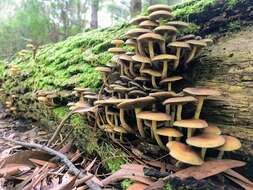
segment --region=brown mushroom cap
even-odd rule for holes
[[[98,71],[104,73],[102,72],[107,73],[111,73],[112,69],[111,71],[111,68],[107,67],[97,67],[96,66],[95,71]]]
[[[115,87],[112,89],[116,92],[123,93],[127,93],[129,90],[130,89],[122,86],[116,86],[118,87]]]
[[[159,26],[154,29],[154,32],[160,34],[169,33],[170,34],[174,34],[178,31],[177,28],[173,27],[175,26],[171,26],[161,25],[163,26]]]
[[[114,39],[116,40],[112,40],[111,43],[112,44],[116,46],[118,46],[124,44],[124,41],[122,40]]]
[[[129,23],[133,25],[138,25],[142,22],[146,20],[149,20],[149,17],[147,16],[141,16],[134,18],[132,20],[131,19]]]
[[[131,96],[146,96],[147,95],[144,91],[140,90],[133,90],[129,92],[128,95]]]
[[[121,74],[120,79],[127,82],[133,80],[127,76],[123,75],[122,76]]]
[[[166,84],[169,82],[173,82],[176,81],[181,80],[184,78],[180,76],[173,76],[171,77],[166,78],[162,80],[161,80],[159,84],[161,85]]]
[[[198,40],[189,40],[185,42],[189,43],[187,44],[193,45],[199,47],[206,47],[207,45],[204,41]]]
[[[225,138],[219,135],[203,134],[196,136],[187,138],[186,141],[189,145],[201,148],[213,148],[221,146],[225,143]]]
[[[166,61],[173,60],[177,60],[178,59],[177,56],[169,54],[162,54],[155,56],[152,58],[152,62]]]
[[[224,143],[221,147],[217,148],[222,151],[233,151],[239,149],[241,147],[241,143],[237,138],[230,136],[224,135],[222,136],[225,140],[225,145]]]
[[[204,134],[208,134],[219,135],[221,134],[221,130],[215,125],[210,123],[208,123],[208,127],[204,128],[203,131]]]
[[[187,88],[183,89],[183,91],[191,95],[200,96],[219,96],[221,95],[219,91],[212,89],[201,87],[197,87],[199,88]]]
[[[150,20],[146,20],[142,22],[139,24],[140,27],[149,29],[149,28],[153,27],[157,27],[158,25],[159,24],[155,22]]]
[[[169,121],[171,120],[171,116],[168,115],[168,114],[161,112],[155,112],[147,111],[144,111],[140,112],[135,116],[139,119],[147,120],[156,121]]]
[[[118,54],[122,54],[126,52],[123,48],[117,47],[112,47],[114,48],[109,48],[108,51],[109,53]]]
[[[92,100],[97,100],[98,99],[98,95],[85,95],[84,98]]]
[[[190,164],[193,165],[202,165],[204,162],[199,155],[195,152],[188,146],[187,145],[180,142],[175,141],[171,141],[166,144],[167,147],[170,151],[170,155],[174,158],[184,163]]]
[[[177,97],[166,99],[163,103],[163,105],[170,104],[183,104],[191,102],[196,102],[197,100],[197,99],[191,96],[186,96],[182,97]]]
[[[151,69],[144,69],[140,71],[141,73],[148,74],[155,77],[160,77],[163,75],[159,72]]]
[[[160,19],[166,20],[170,20],[174,17],[173,16],[169,11],[161,10],[160,11],[156,11],[152,12],[149,16],[150,20],[156,21]]]
[[[156,101],[157,100],[153,97],[148,96],[144,97],[133,99],[125,99],[125,101],[119,104],[118,107],[118,108],[123,109],[131,109],[140,108],[145,106],[150,105]]]
[[[137,39],[140,41],[150,40],[155,41],[164,41],[164,38],[160,35],[152,32],[148,32],[150,33],[147,33],[140,35]]]
[[[169,24],[167,25],[173,26],[177,28],[182,28],[189,27],[190,24],[182,21],[170,21],[166,23]]]
[[[125,43],[125,45],[134,46],[136,46],[137,43],[136,40],[132,39],[127,39]]]
[[[119,56],[119,59],[124,61],[131,62],[132,60],[131,56],[125,55],[127,54],[123,54]]]
[[[211,39],[201,39],[201,41],[207,44],[212,44],[213,42],[213,40]]]
[[[114,126],[113,131],[120,133],[126,133],[124,134],[128,133],[126,129],[122,127],[115,127]]]
[[[148,11],[149,13],[161,10],[164,10],[170,12],[172,11],[172,8],[169,6],[165,4],[154,4],[156,5],[152,5],[148,7]]]
[[[136,55],[132,56],[132,59],[137,62],[144,63],[151,63],[151,62],[150,58],[143,56],[139,55]]]
[[[161,91],[163,92],[158,92],[150,93],[149,95],[158,99],[163,100],[168,98],[173,97],[177,95],[175,92],[171,91]]]
[[[174,41],[176,42],[172,42],[168,44],[169,47],[182,48],[186,48],[190,49],[190,45],[188,43],[184,42]]]
[[[90,88],[87,88],[75,87],[73,90],[77,92],[81,92],[90,91]]]
[[[138,76],[140,77],[135,77],[134,80],[135,81],[145,82],[151,80],[149,78],[142,76]]]
[[[208,125],[206,121],[205,120],[197,119],[186,119],[182,120],[179,120],[174,122],[173,125],[177,127],[188,128],[203,128],[208,127]]]
[[[94,102],[94,105],[116,105],[121,103],[127,100],[125,99],[121,99],[111,98],[109,99],[103,100],[99,100]]]
[[[121,55],[113,55],[111,59],[112,62],[114,63],[118,63],[119,59],[119,56]]]
[[[126,36],[130,37],[131,38],[136,38],[141,35],[143,34],[153,32],[151,30],[142,28],[133,28],[135,29],[130,29],[127,33],[126,31]]]
[[[162,136],[173,137],[182,137],[183,135],[182,133],[174,128],[170,127],[169,129],[169,127],[167,128],[163,127],[165,128],[161,128],[157,129],[157,134]]]

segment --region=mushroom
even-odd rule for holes
[[[163,105],[167,105],[168,104],[172,105],[177,105],[176,118],[177,121],[181,120],[182,118],[181,119],[182,109],[184,104],[197,101],[198,100],[191,96],[185,96],[183,97],[175,97],[167,99],[163,102]],[[175,107],[173,106],[172,115],[172,119],[173,117],[172,121],[174,121]]]
[[[157,122],[160,121],[170,121],[171,119],[171,118],[168,114],[160,112],[152,112],[148,111],[145,111],[137,113],[136,117],[139,119],[147,120],[152,121],[151,129],[156,140],[158,144],[161,148],[166,149],[166,148],[162,142],[158,134],[157,133]]]
[[[155,22],[150,20],[146,20],[142,22],[138,25],[142,28],[148,29],[152,30],[159,25],[158,24],[158,23]]]
[[[138,53],[137,41],[134,39],[127,39],[125,43],[125,45],[135,48],[134,49],[135,54],[139,54]]]
[[[108,51],[110,53],[115,54],[113,55],[118,55],[122,54],[126,52],[123,48],[119,47],[111,47],[113,48],[109,48]]]
[[[220,96],[220,92],[216,90],[212,89],[211,89],[200,87],[196,88],[187,88],[183,89],[184,92],[191,95],[196,96],[196,97],[198,100],[198,102],[195,113],[194,118],[197,119],[201,116],[200,115],[202,108],[204,100],[207,96]]]
[[[183,136],[183,134],[179,131],[174,128],[170,127],[165,127],[157,129],[157,133],[158,135],[168,137],[168,142],[172,141],[174,136],[175,137],[177,138],[177,139]]]
[[[165,54],[162,54],[158,55],[152,58],[152,63],[156,64],[154,63],[159,62],[163,62],[162,78],[163,79],[167,78],[168,74],[168,62],[170,61],[174,62],[178,59],[175,55]]]
[[[115,45],[115,47],[119,48],[123,43],[124,45],[124,41],[122,40],[114,39],[116,40],[112,40],[111,43],[111,44]]]
[[[128,100],[128,96],[129,88],[122,86],[117,86],[113,88],[113,91],[118,93],[118,98],[120,99],[123,97],[120,95],[124,95],[126,100],[127,98]]]
[[[174,158],[179,161],[185,163],[193,165],[202,165],[204,162],[198,154],[191,149],[191,147],[187,146],[187,145],[177,141],[171,141],[166,144],[166,145],[170,152],[169,154]]]
[[[203,134],[210,134],[217,135],[221,135],[221,130],[215,125],[211,123],[208,123],[208,127],[204,128],[203,132],[202,130]]]
[[[13,106],[11,108],[10,106],[10,110],[13,114],[17,114],[17,108]]]
[[[127,76],[131,77],[132,76],[136,76],[136,72],[135,74],[133,66],[133,61],[131,57],[132,56],[125,55],[127,54],[123,54],[119,56],[119,58],[121,61],[121,65],[122,69],[120,70],[122,70],[121,75],[124,75],[124,72]]]
[[[131,19],[129,23],[133,25],[138,25],[142,22],[146,20],[149,20],[149,17],[147,16],[141,16],[134,18],[132,20]]]
[[[176,55],[177,59],[175,60],[174,69],[175,70],[176,70],[178,66],[179,66],[181,53],[182,49],[187,48],[185,49],[189,49],[191,48],[189,44],[185,42],[170,42],[172,43],[168,44],[168,47],[171,47],[176,48]]]
[[[150,65],[151,67],[151,62],[150,58],[143,56],[139,55],[135,55],[133,56],[132,57],[133,61],[141,63],[141,65],[139,71],[140,72],[144,69],[145,69],[146,64],[147,65]]]
[[[143,97],[134,99],[130,99],[126,100],[123,102],[117,105],[119,109],[130,110],[135,110],[135,115],[137,116],[138,113],[142,111],[142,108],[148,105],[150,105],[154,103],[156,101],[155,98],[147,96],[148,97]],[[145,133],[143,128],[143,124],[141,120],[136,117],[137,127],[141,136],[142,137],[144,138],[145,137]]]
[[[83,95],[84,92],[90,91],[90,89],[88,88],[84,88],[76,87],[72,90],[74,90],[75,93],[76,91],[76,95],[79,96],[79,102],[82,103],[80,104],[85,103]]]
[[[187,144],[191,145],[192,146],[201,148],[201,156],[203,160],[204,160],[207,148],[215,148],[221,146],[225,143],[225,138],[219,135],[203,134],[196,136],[187,138],[186,140]]]
[[[221,136],[225,139],[225,143],[220,147],[218,148],[219,152],[217,159],[222,159],[223,155],[225,151],[233,151],[241,148],[241,142],[236,138],[231,136],[225,135]]]
[[[148,10],[148,13],[151,13],[157,11],[162,10],[170,12],[172,11],[172,8],[169,6],[165,4],[157,4],[149,6],[147,10]]]
[[[96,67],[95,70],[96,71],[100,72],[101,74],[102,72],[103,82],[105,85],[108,85],[108,81],[107,83],[108,78],[108,74],[112,72],[112,70],[108,67]]]
[[[139,90],[133,90],[129,92],[128,95],[130,96],[134,96],[135,98],[138,97],[136,98],[147,96],[147,93],[143,92],[145,91]]]
[[[158,42],[163,53],[165,53],[165,41],[163,37],[161,35],[153,33],[154,32],[148,32],[150,33],[146,33],[141,35],[137,38],[137,41],[141,44],[143,42],[147,42],[148,44],[149,57],[152,59],[155,55],[154,48],[154,42]]]
[[[173,42],[176,40],[176,35],[178,31],[176,27],[172,26],[162,25],[163,26],[159,26],[154,29],[154,32],[163,36],[166,42],[168,41],[168,37],[171,36],[171,37],[170,41]]]
[[[116,132],[120,134],[120,141],[123,142],[124,142],[123,139],[123,134],[127,134],[128,132],[126,129],[120,126],[115,127],[113,128],[114,132]]]
[[[167,90],[170,91],[172,91],[172,82],[178,81],[183,79],[183,77],[179,76],[174,76],[166,78],[165,78],[158,83],[161,85],[167,84],[168,86]]]
[[[186,59],[186,63],[187,63],[191,62],[194,57],[195,57],[198,50],[202,48],[207,46],[208,45],[204,42],[200,40],[187,40],[189,41],[185,41],[189,44],[190,44],[191,48],[192,48],[189,56],[187,60]]]
[[[146,74],[151,76],[151,79],[152,85],[154,88],[158,88],[157,84],[156,83],[156,79],[154,78],[159,77],[163,76],[162,75],[160,72],[150,69],[144,69],[140,72],[143,74]]]
[[[187,136],[188,138],[192,136],[192,129],[199,129],[208,127],[208,125],[206,121],[198,119],[184,119],[186,120],[181,120],[175,121],[173,125],[177,127],[186,128],[187,128]]]
[[[165,10],[156,10],[158,11],[151,12],[149,16],[149,19],[155,21],[159,22],[159,25],[162,25],[162,23],[164,20],[168,21],[172,19],[173,17],[173,16],[169,11]]]

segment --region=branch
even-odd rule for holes
[[[80,178],[89,177],[87,174],[85,174],[77,168],[76,167],[65,155],[48,147],[47,146],[34,143],[28,143],[14,140],[3,137],[0,137],[0,139],[2,139],[6,141],[29,148],[33,148],[45,151],[46,152],[57,157],[68,167],[69,171],[75,175]],[[93,190],[101,190],[100,186],[91,179],[85,182],[90,189]]]

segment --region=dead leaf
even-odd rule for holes
[[[95,163],[97,158],[93,159],[93,160],[85,169],[85,171],[90,171],[92,167],[93,167]]]
[[[42,166],[46,164],[47,164],[49,168],[56,168],[59,166],[55,163],[46,161],[37,159],[31,159],[33,158],[29,159],[31,162],[40,166]]]
[[[224,175],[232,181],[244,188],[246,190],[253,190],[253,186],[242,181],[236,178],[230,176],[226,174]]]
[[[199,180],[215,175],[223,172],[227,170],[232,168],[244,166],[246,163],[241,161],[233,160],[227,160],[223,159],[225,160],[214,160],[203,162],[205,163],[200,166],[192,166],[185,169],[183,169],[175,173],[174,176],[178,177],[182,179],[189,178],[187,177],[192,177],[198,180]]]
[[[231,169],[224,171],[225,174],[237,179],[243,182],[252,186],[253,188],[253,182],[252,182],[237,172]]]
[[[73,144],[73,140],[70,140],[67,144],[62,147],[59,151],[60,152],[63,154],[65,154],[69,152]]]
[[[74,177],[73,177],[67,181],[60,184],[49,189],[50,190],[71,190],[74,186],[75,182],[77,178],[76,176]]]

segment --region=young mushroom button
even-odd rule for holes
[[[219,135],[203,134],[196,136],[187,138],[186,141],[189,145],[201,148],[201,156],[203,160],[204,160],[207,148],[215,148],[221,146],[225,143],[225,138]]]
[[[204,162],[198,154],[191,149],[191,147],[187,146],[187,145],[180,142],[174,141],[170,141],[172,142],[168,142],[167,145],[166,145],[170,152],[169,154],[174,158],[179,161],[185,163],[193,165],[202,165]]]

